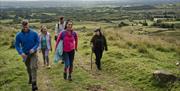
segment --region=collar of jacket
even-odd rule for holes
[[[31,30],[29,28],[27,32],[24,32],[22,28],[21,32],[24,33],[29,33]]]

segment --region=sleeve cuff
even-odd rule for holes
[[[21,55],[25,53],[21,52],[18,54]]]

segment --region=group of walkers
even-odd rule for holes
[[[43,57],[44,65],[50,68],[49,51],[52,51],[52,47],[51,40],[52,38],[45,25],[42,25],[39,34],[29,27],[29,21],[27,20],[23,20],[22,23],[22,31],[18,32],[16,36],[15,47],[19,54],[22,58],[26,66],[29,78],[29,84],[32,84],[32,91],[34,91],[38,90],[37,83],[37,70],[38,66],[37,62],[38,60],[37,51],[42,52]],[[54,38],[56,42],[55,47],[55,54],[54,59],[58,60],[62,60],[62,64],[64,64],[64,69],[63,78],[66,80],[72,81],[73,64],[75,53],[76,50],[77,52],[78,44],[78,36],[77,32],[74,31],[73,26],[73,21],[71,20],[64,20],[64,17],[60,17],[58,22],[55,27],[55,36]],[[92,50],[95,54],[96,58],[96,62],[95,62],[98,69],[99,70],[101,70],[101,60],[103,52],[105,49],[107,52],[107,45],[105,36],[102,34],[101,29],[97,29],[94,31],[95,33],[90,42],[92,46]]]

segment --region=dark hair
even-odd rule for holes
[[[58,18],[61,20],[63,20],[65,18],[62,16]]]
[[[67,26],[69,22],[72,22],[72,20],[68,19],[65,24],[65,28],[63,29],[67,29]]]
[[[29,21],[25,19],[25,20],[22,21],[22,25],[25,26],[29,23]]]

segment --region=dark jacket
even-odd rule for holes
[[[98,37],[98,35],[94,35],[91,40],[92,45],[93,43],[93,49],[92,47],[93,51],[98,50],[103,50],[101,51],[105,50],[103,49],[108,50],[107,48],[107,44],[106,39],[103,35],[99,35]]]

